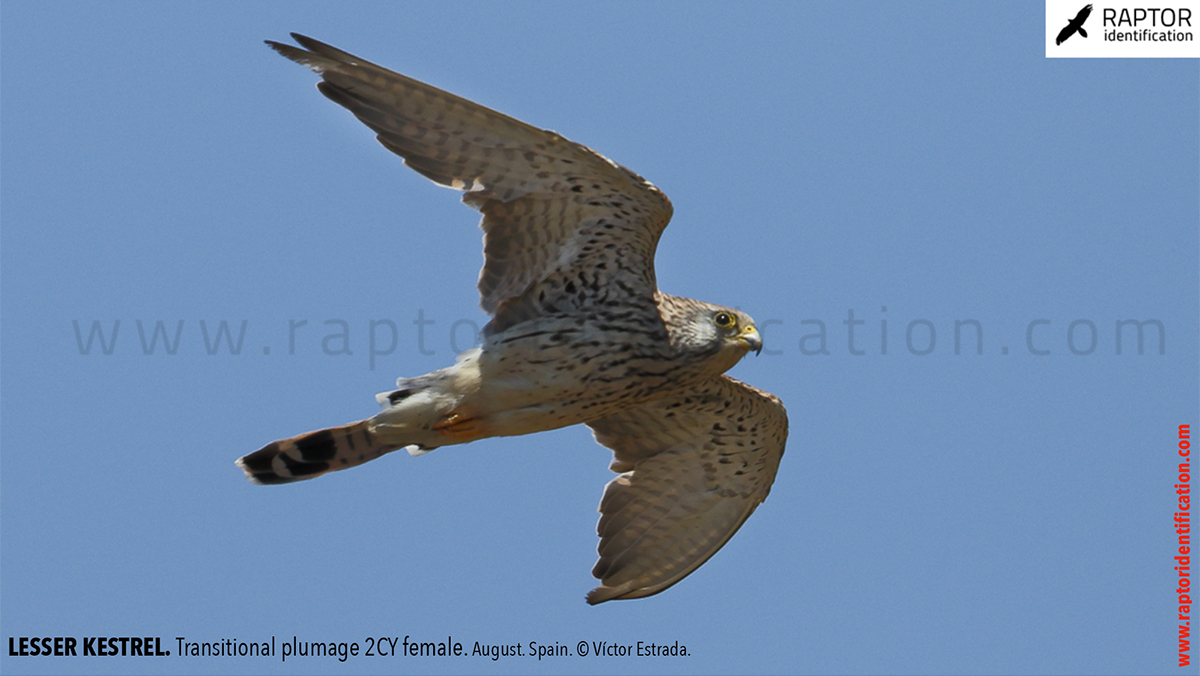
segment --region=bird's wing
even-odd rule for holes
[[[661,592],[697,569],[727,542],[768,494],[784,451],[788,428],[786,411],[778,398],[722,374],[689,389],[589,424],[598,442],[614,450],[612,470],[621,473],[606,486],[600,505],[598,561],[592,573],[602,584],[587,595],[591,605],[613,599],[639,598]]]
[[[375,131],[383,146],[403,157],[408,166],[439,184],[465,191],[463,201],[483,212],[485,262],[479,280],[482,308],[499,320],[507,308],[529,315],[529,306],[517,309],[518,300],[551,277],[571,278],[578,270],[608,270],[614,278],[597,280],[595,286],[650,298],[656,290],[653,262],[657,242],[673,211],[665,195],[645,179],[591,150],[550,131],[539,129],[470,101],[379,66],[306,36],[291,34],[304,49],[267,40],[274,50],[322,75],[319,90]],[[563,281],[550,291],[562,294]]]
[[[1081,9],[1071,23],[1077,26],[1081,26],[1091,14],[1093,7],[1090,3]]]
[[[1070,37],[1076,31],[1076,26],[1073,21],[1072,23],[1070,23],[1060,31],[1056,38],[1056,45],[1060,45],[1064,41]]]

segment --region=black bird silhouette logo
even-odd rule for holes
[[[1084,38],[1088,37],[1087,32],[1083,29],[1083,25],[1089,17],[1093,7],[1091,3],[1082,8],[1074,18],[1058,34],[1056,40],[1056,45],[1060,45],[1077,32]]]

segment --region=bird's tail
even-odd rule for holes
[[[331,471],[353,467],[403,447],[383,442],[369,427],[367,419],[352,424],[315,431],[276,441],[255,452],[238,459],[236,463],[252,482],[260,484],[277,484],[309,479]]]

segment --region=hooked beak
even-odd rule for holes
[[[738,339],[745,344],[749,350],[753,350],[757,355],[761,354],[763,346],[762,338],[754,325],[752,324],[745,327]]]

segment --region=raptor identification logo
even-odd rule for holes
[[[1046,0],[1045,37],[1045,57],[1050,58],[1200,58],[1200,0],[1168,0],[1162,3],[1151,3],[1147,0],[1136,0],[1132,2],[1086,2],[1082,0]]]

